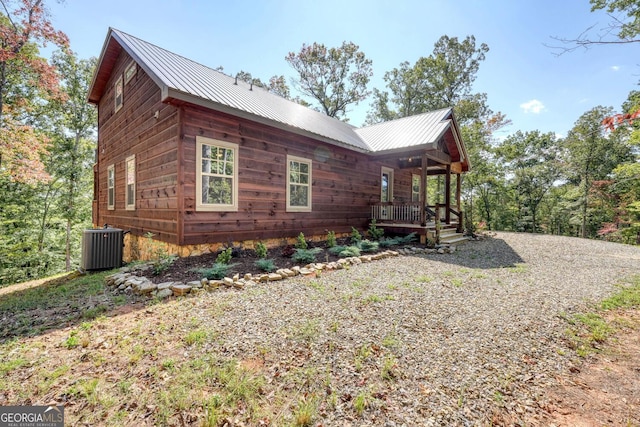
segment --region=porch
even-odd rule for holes
[[[427,238],[443,243],[454,243],[465,240],[462,235],[464,222],[462,210],[448,207],[444,204],[438,204],[421,208],[421,204],[417,202],[410,203],[388,202],[379,202],[371,205],[371,218],[376,221],[376,226],[382,228],[391,233],[406,234],[414,232],[418,235],[422,244],[426,243]]]

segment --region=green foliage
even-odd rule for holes
[[[357,246],[359,247],[362,252],[373,252],[377,251],[379,247],[379,243],[378,242],[374,242],[364,239],[366,240],[361,240]]]
[[[159,242],[153,240],[153,233],[148,232],[144,235],[147,238],[151,253],[151,260],[152,270],[155,275],[159,275],[166,271],[177,258],[177,257],[168,253],[163,245]]]
[[[271,272],[276,270],[277,268],[275,264],[273,259],[269,259],[263,258],[256,261],[255,264],[260,270],[267,272]]]
[[[387,237],[383,237],[378,242],[380,247],[386,247],[395,246],[399,244],[399,240],[396,238]]]
[[[298,53],[290,52],[285,59],[298,73],[297,86],[302,93],[315,99],[320,106],[320,110],[329,116],[343,119],[347,108],[351,104],[356,104],[365,99],[370,93],[367,89],[368,82],[373,73],[371,60],[367,59],[354,43],[344,41],[340,47],[328,48],[324,44],[315,43],[308,45],[304,44]]]
[[[360,232],[354,227],[351,227],[351,241],[353,244],[357,244],[358,243],[362,240],[362,236]]]
[[[331,248],[336,246],[336,236],[334,231],[328,231],[327,236],[326,243],[328,248]]]
[[[215,262],[212,267],[208,268],[201,268],[193,270],[201,274],[206,278],[211,280],[212,279],[221,279],[225,277],[230,269],[237,264],[221,263]]]
[[[405,236],[401,236],[397,237],[396,238],[399,244],[405,244],[412,243],[417,241],[417,236],[415,232],[413,232]]]
[[[309,248],[304,235],[301,231],[297,238],[295,245],[295,248],[300,249],[305,249]]]
[[[330,252],[343,258],[358,256],[360,256],[361,252],[359,247],[355,245],[349,246],[336,246],[330,249]]]
[[[319,253],[322,252],[322,248],[303,249],[299,248],[294,250],[295,252],[292,257],[293,261],[300,264],[308,264],[316,262],[316,258]]]
[[[367,231],[368,236],[372,239],[376,241],[379,241],[384,235],[384,229],[380,228],[377,227],[375,219],[372,219],[369,229]]]
[[[227,248],[219,253],[216,259],[216,264],[229,264],[233,256],[233,252],[232,248]]]
[[[255,246],[255,251],[257,256],[262,259],[266,258],[268,252],[267,248],[265,244],[261,242],[257,242]]]
[[[620,289],[617,293],[601,302],[600,307],[605,310],[608,310],[620,308],[635,308],[640,307],[640,276],[635,276],[630,280],[630,284],[626,286],[620,286]]]

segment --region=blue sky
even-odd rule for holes
[[[639,89],[640,65],[637,44],[600,46],[556,56],[546,44],[558,44],[551,37],[575,38],[588,27],[604,28],[611,19],[603,12],[590,12],[589,0],[461,0],[455,1],[409,0],[384,1],[372,0],[265,0],[261,1],[237,0],[67,0],[62,4],[49,2],[54,26],[69,36],[72,49],[82,58],[99,55],[110,26],[211,67],[222,66],[228,75],[244,70],[265,81],[274,75],[294,76],[294,72],[284,59],[288,52],[299,50],[303,43],[319,42],[331,47],[338,46],[345,40],[355,42],[373,63],[374,75],[370,86],[384,90],[383,74],[406,60],[411,63],[432,52],[434,43],[444,34],[461,38],[474,34],[477,43],[486,43],[490,49],[481,65],[473,91],[487,93],[490,108],[505,113],[514,123],[497,137],[503,137],[517,131],[537,130],[565,135],[581,114],[598,105],[610,106],[618,110],[631,90]],[[370,107],[368,100],[351,109],[348,115],[352,124],[361,125]]]

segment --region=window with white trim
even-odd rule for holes
[[[203,211],[237,211],[238,207],[238,145],[209,138],[197,136],[196,141],[197,158],[196,167],[196,209]]]
[[[113,164],[108,166],[107,171],[107,206],[108,210],[115,210],[115,169]]]
[[[135,75],[137,71],[137,64],[133,60],[127,67],[125,70],[124,77],[124,83],[127,84]]]
[[[393,202],[393,169],[385,167],[381,167],[381,202],[385,203],[388,202]]]
[[[127,157],[125,164],[126,182],[126,210],[135,210],[136,204],[135,205],[136,193],[136,172],[135,155],[130,155],[132,156]]]
[[[287,158],[287,190],[286,194],[287,204],[287,211],[294,212],[310,212],[312,209],[312,193],[311,189],[312,177],[312,160],[288,155]]]
[[[419,202],[420,200],[421,184],[421,176],[416,174],[412,174],[411,202]]]
[[[122,74],[116,81],[114,90],[115,90],[114,98],[115,100],[115,112],[117,112],[122,108],[123,104],[123,79]]]

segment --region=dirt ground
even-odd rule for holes
[[[557,388],[548,391],[549,405],[546,409],[550,413],[533,422],[533,424],[580,427],[603,426],[640,426],[640,310],[626,310],[608,314],[605,318],[620,328],[616,335],[605,344],[599,353],[589,357],[585,362],[558,378],[560,384]]]

